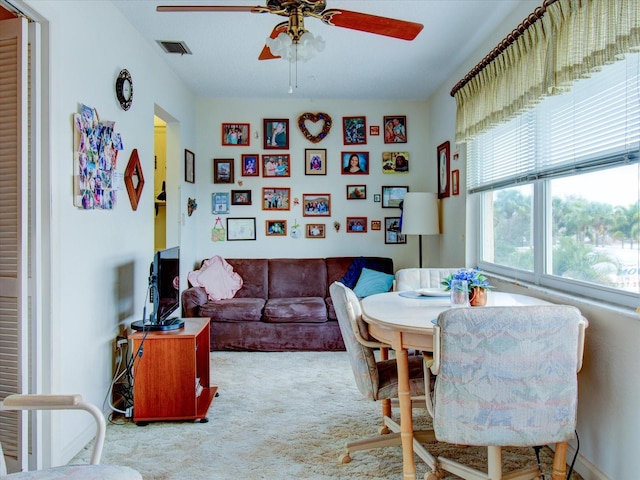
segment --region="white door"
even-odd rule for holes
[[[28,256],[28,161],[28,25],[24,18],[0,21],[0,368],[0,399],[11,393],[20,393],[28,391],[28,266],[27,262]],[[0,413],[0,441],[3,446],[5,455],[19,469],[26,468],[27,456],[26,414]]]

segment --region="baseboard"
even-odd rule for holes
[[[582,476],[583,480],[613,480],[602,472],[592,463],[581,455],[579,454],[575,461],[574,470]],[[569,465],[572,461],[575,454],[575,448],[568,444],[567,453],[567,461]]]

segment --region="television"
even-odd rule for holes
[[[179,307],[180,299],[180,287],[179,283],[180,265],[180,255],[179,246],[157,251],[150,266],[149,285],[149,300],[153,309],[148,318],[146,316],[146,307],[143,321],[132,322],[132,329],[137,330],[172,330],[184,327],[184,320],[170,315]]]

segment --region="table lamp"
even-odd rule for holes
[[[419,265],[421,269],[423,265],[422,258],[422,235],[434,235],[440,233],[439,225],[438,198],[436,193],[422,192],[407,192],[404,198],[402,207],[401,228],[401,233],[405,235],[418,235],[419,245]]]

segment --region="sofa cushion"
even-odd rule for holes
[[[323,323],[327,321],[327,310],[324,298],[320,297],[296,297],[292,298],[277,298],[269,299],[265,305],[264,312],[263,321],[269,323]]]
[[[201,306],[198,313],[199,317],[208,317],[215,321],[225,321],[232,322],[236,321],[243,322],[259,322],[262,316],[262,312],[266,301],[261,298],[233,298],[233,299],[210,301]]]
[[[188,274],[188,280],[194,287],[204,287],[208,295],[209,300],[217,300],[233,298],[235,294],[243,285],[243,281],[240,275],[234,271],[232,266],[220,256],[218,255],[204,261],[201,268]]]
[[[243,287],[236,293],[235,298],[261,298],[265,300],[268,298],[268,263],[267,259],[235,259],[227,258],[226,260],[243,279]]]
[[[359,278],[355,287],[353,290],[357,297],[363,298],[374,294],[388,292],[392,287],[395,276],[367,268],[363,268]]]
[[[303,297],[319,297],[324,298],[327,290],[326,281],[327,277],[325,259],[317,258],[293,259],[279,258],[281,259],[270,259],[268,269],[268,299]]]
[[[360,276],[362,269],[366,268],[390,274],[394,274],[392,265],[391,267],[391,271],[389,271],[388,259],[382,259],[374,257],[358,257],[353,259],[346,272],[339,280],[342,283],[350,289],[354,289]]]

